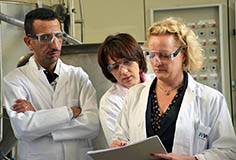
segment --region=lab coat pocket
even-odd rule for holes
[[[196,146],[197,144],[197,148],[196,148],[198,153],[199,153],[205,150],[206,148],[207,150],[208,138],[211,128],[209,127],[207,127],[201,124],[199,124],[196,134],[196,139],[197,141]]]
[[[28,154],[27,159],[32,160],[44,160],[49,159],[47,160],[51,159],[55,159],[57,154],[56,153],[52,153],[48,152],[46,153],[36,153]]]
[[[65,142],[64,142],[65,158],[66,156],[65,160],[92,160],[88,158],[87,152],[93,149],[91,146],[91,145],[87,139],[79,139],[81,140],[77,139],[78,140],[74,139],[73,140],[69,140]]]

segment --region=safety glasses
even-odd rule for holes
[[[120,62],[117,62],[113,64],[108,64],[107,68],[109,72],[119,71],[120,69],[120,67],[128,68],[128,67],[132,66],[132,65],[134,61],[126,60],[128,59],[124,59]]]
[[[39,43],[44,44],[49,44],[53,42],[55,38],[60,41],[62,41],[62,40],[65,35],[65,33],[63,32],[59,32],[57,33],[44,33],[36,35],[28,34],[27,36],[37,40]]]
[[[183,48],[181,47],[179,47],[175,52],[170,54],[166,54],[154,51],[144,51],[145,55],[150,57],[151,60],[154,60],[155,59],[160,62],[167,62],[171,60],[175,60],[173,59],[181,52]]]

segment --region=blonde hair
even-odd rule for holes
[[[192,30],[183,23],[182,20],[175,18],[171,17],[155,23],[149,28],[147,32],[147,37],[148,39],[146,43],[147,45],[151,36],[165,35],[169,34],[174,36],[177,43],[179,45],[185,49],[186,60],[183,65],[184,65],[184,70],[191,73],[197,71],[202,67],[203,61],[203,50],[199,41],[199,39]]]

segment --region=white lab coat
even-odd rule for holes
[[[197,82],[188,74],[188,84],[182,103],[177,120],[174,140],[172,152],[188,156],[192,156],[194,155],[200,160],[235,160],[236,154],[236,139],[227,105],[225,99],[221,93],[216,90]],[[118,117],[116,125],[115,134],[112,140],[118,139],[124,141],[130,141],[130,143],[136,142],[144,139],[147,137],[146,132],[146,110],[149,91],[152,81],[151,81],[137,85],[130,89],[125,99],[125,103]]]
[[[102,97],[100,101],[99,110],[99,116],[102,128],[106,139],[109,146],[112,142],[112,138],[114,134],[116,121],[117,117],[121,110],[123,106],[124,102],[124,98],[125,96],[128,92],[128,88],[126,88],[122,86],[118,83],[113,83],[113,84],[106,92]]]
[[[79,67],[75,67],[62,63],[59,58],[56,68],[60,66],[60,73],[55,92],[49,83],[42,69],[39,69],[33,57],[31,57],[28,64],[22,67],[16,69],[8,74],[4,79],[4,90],[6,107],[15,135],[18,140],[18,160],[83,160],[87,159],[85,154],[88,150],[92,150],[91,141],[99,132],[99,128],[98,111],[96,99],[96,92],[89,79],[87,74]],[[22,113],[17,113],[10,109],[16,99],[25,99],[31,103],[37,112],[29,111]],[[71,119],[68,108],[72,106],[80,106],[82,109],[82,113],[75,119]]]
[[[117,119],[118,115],[120,112],[124,104],[124,100],[126,95],[128,92],[128,88],[126,88],[122,86],[118,83],[113,83],[113,84],[106,92],[102,97],[99,104],[99,114],[100,120],[104,134],[108,144],[109,146],[112,142],[112,138],[114,134],[115,130],[115,126]],[[144,82],[146,78],[148,80],[152,79],[156,76],[153,74],[145,74],[145,77]]]

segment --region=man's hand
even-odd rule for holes
[[[12,106],[12,110],[16,111],[17,113],[29,111],[34,111],[35,112],[36,111],[32,105],[31,104],[31,103],[23,99],[18,99],[14,102],[16,103]]]
[[[77,118],[80,114],[82,112],[82,108],[81,107],[74,106],[72,107],[71,108],[72,112],[73,110],[73,118]]]
[[[167,154],[163,154],[151,153],[151,156],[160,158],[166,160],[197,160],[197,158],[193,157],[180,155],[172,153]]]

